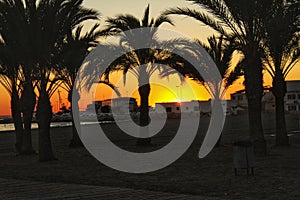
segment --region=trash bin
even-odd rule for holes
[[[247,170],[247,174],[248,176],[251,169],[251,171],[252,176],[254,173],[254,159],[253,142],[248,140],[244,141],[237,141],[233,143],[233,154],[234,170],[236,177],[238,174],[238,169],[245,169]]]

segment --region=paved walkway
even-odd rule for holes
[[[4,179],[0,178],[0,200],[36,200],[40,199],[45,200],[64,199],[73,200],[77,200],[81,199],[86,200],[91,200],[95,199],[100,200],[149,200],[153,199],[158,200],[218,200],[215,198],[210,198],[198,196],[185,195],[170,193],[157,192],[142,190],[136,190],[130,189],[109,187],[97,186],[82,185],[74,184],[50,183],[40,182],[24,181],[8,179]]]

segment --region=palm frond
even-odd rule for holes
[[[203,12],[188,8],[184,8],[176,7],[178,8],[174,8],[168,9],[162,13],[165,15],[173,15],[171,14],[187,16],[194,18],[196,20],[200,21],[206,25],[207,25],[217,31],[221,34],[225,34],[226,33],[219,21],[218,21],[207,14]]]
[[[174,26],[174,23],[173,22],[169,17],[161,15],[162,16],[160,16],[155,20],[153,25],[154,27],[158,27],[164,23],[166,23],[170,24]],[[150,24],[152,24],[151,22]]]
[[[148,27],[150,23],[149,24],[150,10],[150,6],[148,3],[148,6],[146,8],[144,12],[144,17],[143,15],[142,22],[141,23],[142,27]]]

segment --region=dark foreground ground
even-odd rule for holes
[[[107,186],[147,190],[174,193],[198,195],[203,196],[224,199],[300,199],[300,138],[297,116],[288,116],[288,124],[290,136],[291,146],[287,148],[274,147],[273,127],[274,119],[271,114],[265,114],[264,120],[266,136],[268,143],[268,155],[264,157],[256,157],[255,176],[247,176],[245,171],[240,171],[239,176],[235,176],[233,171],[232,142],[236,140],[247,138],[247,116],[232,116],[228,117],[225,125],[222,146],[214,149],[206,158],[202,159],[197,158],[203,136],[210,118],[201,119],[199,133],[195,141],[189,149],[181,158],[171,165],[161,170],[145,174],[130,174],[117,171],[106,167],[90,155],[84,148],[74,149],[67,148],[71,135],[71,128],[54,128],[51,132],[55,154],[59,160],[40,164],[37,156],[16,156],[14,149],[14,133],[0,133],[0,179],[6,180],[13,179],[32,182],[39,181],[58,184],[67,183],[100,186]],[[172,118],[167,124],[161,133],[153,138],[154,147],[147,148],[135,147],[135,140],[124,136],[116,126],[112,124],[102,125],[107,134],[116,144],[125,149],[138,152],[149,151],[160,148],[171,140],[177,130],[178,120]],[[33,130],[33,143],[37,150],[37,132]],[[16,188],[16,193],[23,188]]]

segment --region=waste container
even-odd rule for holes
[[[252,176],[254,173],[254,159],[253,142],[248,140],[244,141],[237,141],[233,143],[233,154],[234,170],[236,177],[238,174],[238,169],[245,169],[247,170],[247,174],[248,176],[251,169],[251,171]]]

